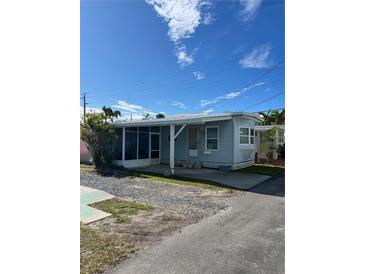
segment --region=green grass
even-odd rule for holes
[[[90,169],[94,167],[93,165],[89,164],[81,164],[80,162],[80,169]]]
[[[120,261],[126,259],[132,254],[136,252],[137,247],[131,244],[124,242],[117,241],[117,238],[112,235],[104,233],[97,229],[89,227],[85,225],[80,225],[80,274],[86,274],[101,273],[106,266],[113,266],[117,265]]]
[[[257,174],[273,176],[285,171],[285,168],[281,167],[268,166],[262,165],[255,165],[249,167],[237,170],[235,171],[239,172],[248,173],[253,173]]]
[[[134,170],[130,170],[123,168],[119,167],[109,168],[109,169],[105,171],[99,171],[100,174],[105,173],[119,177],[126,177],[128,176],[141,178],[148,179],[152,181],[156,181],[175,184],[182,185],[217,191],[218,190],[224,190],[232,192],[235,188],[224,185],[219,183],[206,180],[190,178],[183,177],[177,176],[165,176],[161,174],[148,172],[143,172]],[[86,169],[94,166],[90,166],[81,164],[80,167],[82,169]]]
[[[152,173],[146,172],[142,172],[134,171],[130,173],[130,177],[131,176],[148,179],[167,183],[171,183],[180,185],[184,185],[194,187],[211,190],[226,190],[228,189],[231,193],[234,188],[214,182],[205,180],[198,179],[188,178],[177,176],[170,176],[168,177],[161,174]]]
[[[116,222],[120,223],[124,223],[129,222],[130,219],[129,216],[138,214],[139,213],[145,211],[149,211],[153,210],[153,207],[151,206],[134,202],[125,201],[120,199],[115,198],[111,198],[113,199],[110,199],[94,203],[89,206],[91,206],[95,208],[111,214],[116,220]]]

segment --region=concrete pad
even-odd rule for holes
[[[89,206],[87,205],[94,203],[105,200],[113,198],[114,196],[110,194],[103,191],[82,186],[80,186],[80,221],[85,224],[86,224],[102,219],[111,215],[111,214],[102,211]]]
[[[199,179],[211,181],[244,190],[248,190],[266,180],[270,178],[270,176],[264,175],[245,173],[237,172],[233,171],[229,172],[219,171],[221,170],[203,168],[197,169],[192,169],[180,167],[175,167],[175,175],[177,176],[189,178]],[[163,174],[170,168],[166,165],[153,165],[151,166],[136,168],[135,170],[154,173]]]

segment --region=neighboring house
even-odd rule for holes
[[[87,143],[81,140],[80,141],[80,163],[91,163],[92,161],[92,156],[91,154]]]
[[[256,135],[256,147],[259,159],[268,159],[267,155],[268,151],[267,141],[264,136],[264,132],[274,129],[275,134],[273,135],[275,136],[274,141],[274,147],[278,148],[279,145],[283,145],[285,142],[285,126],[283,125],[267,125],[263,126],[257,126],[255,127]],[[278,153],[274,151],[273,155],[273,159],[276,160],[278,157]]]
[[[157,164],[170,164],[171,170],[173,174],[175,165],[182,165],[188,167],[202,167],[217,168],[221,166],[229,166],[233,169],[236,169],[253,165],[256,151],[255,144],[255,124],[263,121],[255,114],[240,112],[233,112],[213,115],[184,115],[159,119],[116,122],[118,138],[118,142],[116,148],[116,159],[115,164],[129,168],[145,166]],[[174,139],[169,137],[174,135]]]

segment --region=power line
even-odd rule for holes
[[[254,107],[263,103],[271,100],[281,95],[282,94],[284,94],[284,92],[280,92],[276,94],[271,97],[265,99],[261,101],[259,101],[259,102],[244,108],[244,112],[245,111],[250,108]]]
[[[232,77],[227,77],[213,81],[207,82],[202,84],[198,83],[193,85],[183,86],[178,87],[179,89],[183,89],[185,90],[196,87],[201,87],[212,86],[210,85],[215,84],[231,79],[235,79],[238,77],[236,76],[230,76]],[[152,92],[141,94],[128,96],[124,96],[123,99],[130,99],[139,98],[151,95],[159,94],[164,93],[179,92],[179,90],[173,89],[171,90],[165,91],[167,90],[161,91]],[[246,77],[255,75],[259,74],[256,72],[254,73],[252,73],[244,75],[244,77]],[[101,102],[101,100],[99,100],[95,102]],[[117,95],[115,94],[107,94],[110,95]]]
[[[275,110],[283,110],[286,108],[275,108],[277,109],[272,109],[257,111],[256,111],[252,113],[266,112],[267,112]]]
[[[236,59],[228,61],[227,61],[204,67],[196,68],[195,69],[191,68],[183,72],[169,76],[154,80],[141,83],[136,85],[137,86],[145,85],[147,83],[153,83],[161,81],[169,80],[170,79],[175,78],[192,73],[192,72],[197,71],[209,69],[213,67],[224,65],[230,63],[235,62],[238,60]],[[281,43],[275,48],[280,49],[282,48],[284,44]],[[275,58],[279,56],[279,54],[277,54],[273,57]],[[240,60],[244,57],[242,56],[238,59]]]
[[[214,67],[219,66],[230,63],[237,61],[235,60],[230,60],[232,61],[228,61],[216,64],[209,66],[198,68],[193,69],[193,68],[190,69],[180,73],[154,80],[141,83],[136,85],[137,86],[145,85],[147,83],[149,84],[167,80],[190,74],[194,72],[194,71],[198,71],[208,69]]]
[[[83,95],[83,119],[85,124],[86,118],[86,104],[87,106],[86,99],[86,92],[84,92]]]
[[[179,83],[183,83],[195,81],[197,80],[194,78],[192,79],[181,79],[183,80],[167,83],[165,83],[157,85],[151,87],[147,87],[140,89],[135,90],[131,90],[131,88],[124,89],[129,91],[130,93],[134,93],[154,89],[163,87],[168,86],[175,85]],[[153,83],[163,81],[181,76],[186,75],[184,74],[195,72],[193,71],[201,70],[218,66],[229,63],[235,62],[238,60],[230,60],[232,61],[228,61],[213,65],[204,67],[199,69],[190,69],[190,71],[186,71],[175,75],[148,82],[146,83]],[[236,67],[234,67],[230,68],[216,71],[204,75],[209,76],[216,74],[220,74],[219,73],[236,69]],[[110,93],[103,93],[106,95],[111,96],[118,95],[122,92],[114,92]],[[156,94],[154,93],[149,93],[147,94],[141,94],[141,96],[149,95],[152,94]],[[145,83],[134,86],[136,87],[140,86],[145,84]],[[200,83],[198,83],[198,85],[191,86],[194,87],[200,85]],[[163,92],[158,92],[160,93],[164,93],[167,91],[161,91]],[[132,98],[136,98],[135,94]],[[226,80],[224,79],[220,80],[217,81],[219,81]],[[229,79],[232,78],[231,76]],[[278,56],[280,55],[275,55]],[[255,74],[257,73],[252,73]]]
[[[240,89],[243,89],[248,86],[251,85],[259,80],[279,67],[284,61],[285,60],[281,60],[274,65],[263,73],[261,73],[258,77],[251,81]],[[131,97],[124,97],[125,99],[132,98],[136,98],[143,97],[151,95],[159,94],[164,93],[170,93],[179,92],[176,90],[172,90],[168,91],[162,91],[154,92],[143,94],[138,96],[134,95]],[[207,84],[208,85],[214,84],[227,80],[227,78],[226,78],[215,81],[213,81]],[[194,85],[192,86],[184,87],[179,87],[182,88],[185,90],[187,89],[196,87],[198,85]],[[260,74],[255,72],[256,73],[248,74],[249,75],[255,75]]]

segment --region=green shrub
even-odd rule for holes
[[[111,109],[103,107],[109,111],[106,111],[99,113],[94,112],[88,113],[87,112],[81,124],[81,139],[87,143],[91,149],[92,154],[94,163],[96,167],[110,167],[115,159],[115,147],[118,137],[115,130],[115,126],[113,124],[113,117],[118,117],[118,111],[116,115],[112,110],[110,114]]]
[[[285,159],[285,142],[283,145],[279,145],[278,150],[277,149],[279,156],[279,158],[284,159]]]

